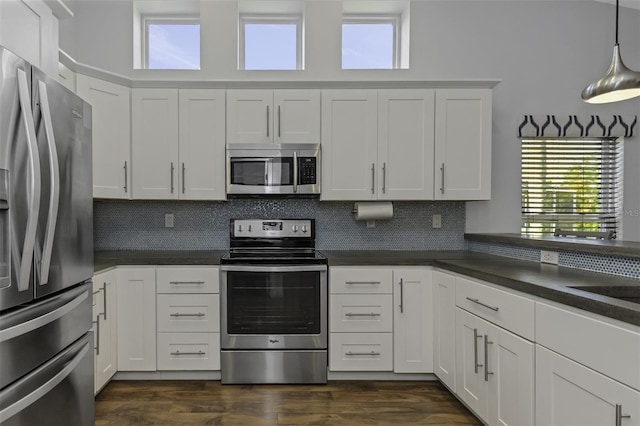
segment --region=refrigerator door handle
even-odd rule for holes
[[[88,292],[84,291],[69,302],[67,302],[60,306],[53,308],[50,303],[44,304],[41,308],[44,313],[43,315],[37,316],[30,320],[19,323],[16,325],[0,330],[0,343],[28,333],[55,321],[63,317],[80,305],[88,298]],[[59,299],[64,302],[64,297]],[[56,303],[55,300],[51,302]]]
[[[33,255],[36,237],[36,230],[40,207],[41,178],[38,149],[33,114],[31,107],[29,88],[26,73],[23,69],[18,69],[17,74],[19,97],[22,114],[22,119],[24,123],[26,132],[28,149],[30,160],[30,169],[32,181],[30,182],[31,190],[29,204],[27,224],[17,287],[18,291],[24,291],[28,290],[29,286]]]
[[[32,386],[39,386],[32,391],[28,393],[25,397],[18,400],[0,411],[0,418],[3,422],[18,413],[22,411],[34,403],[47,394],[70,375],[78,366],[87,352],[89,351],[91,344],[87,342],[74,354],[72,359],[52,377],[42,384],[36,383]],[[49,368],[54,367],[63,359],[59,356],[55,361],[48,365]],[[66,356],[66,353],[61,356]],[[40,368],[45,368],[46,365]]]
[[[40,285],[44,285],[48,283],[52,252],[59,208],[60,188],[60,181],[59,164],[52,121],[51,110],[48,98],[47,85],[42,81],[38,81],[41,107],[51,166],[51,197],[49,203],[49,210],[43,246],[42,257],[40,264]]]

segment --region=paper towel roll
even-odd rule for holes
[[[393,216],[393,204],[390,202],[356,202],[354,206],[355,220],[370,220],[391,219]]]

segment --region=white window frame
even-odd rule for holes
[[[302,15],[296,14],[239,14],[239,38],[238,61],[238,67],[241,71],[246,69],[245,28],[245,24],[253,24],[296,25],[296,70],[303,70],[303,20]]]
[[[198,16],[192,15],[173,15],[169,16],[165,15],[143,15],[142,18],[141,45],[143,47],[142,58],[142,65],[143,69],[149,69],[149,40],[148,33],[150,25],[198,25],[200,28],[200,20]]]
[[[393,28],[393,39],[392,44],[393,48],[392,57],[392,69],[399,69],[401,65],[401,24],[402,20],[400,14],[345,14],[343,16],[342,25],[350,25],[367,24],[371,25],[380,24],[391,24]]]

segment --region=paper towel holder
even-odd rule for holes
[[[378,220],[390,219],[392,217],[387,218],[379,217],[381,218],[376,218],[366,219],[366,224],[367,228],[375,228],[375,221]],[[357,218],[359,212],[358,208],[359,202],[355,202],[352,209],[352,213],[354,216],[355,221],[362,220]],[[393,203],[391,202],[385,202],[383,203],[388,203],[391,207],[392,210],[393,208]],[[376,202],[371,202],[371,204],[376,204]],[[363,203],[367,205],[368,202]],[[392,216],[393,213],[391,213],[391,217]]]

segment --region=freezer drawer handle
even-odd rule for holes
[[[26,129],[27,144],[30,162],[31,183],[27,222],[22,253],[19,278],[17,287],[20,292],[28,290],[30,285],[30,278],[36,235],[36,231],[40,208],[41,186],[41,176],[40,165],[36,134],[26,73],[23,69],[18,69],[17,74],[20,102],[22,113],[22,118]]]
[[[0,411],[0,418],[4,422],[16,414],[22,411],[35,402],[47,394],[70,375],[80,363],[85,355],[89,350],[90,344],[86,343],[83,347],[71,361],[53,377],[22,399]]]
[[[71,301],[56,309],[34,319],[0,331],[0,343],[28,333],[61,318],[73,310],[85,301],[88,297],[88,292],[83,292]]]
[[[39,89],[42,113],[51,166],[50,176],[51,184],[51,196],[49,202],[49,207],[48,216],[43,246],[42,257],[40,261],[40,275],[39,284],[44,285],[48,283],[51,259],[59,208],[60,188],[60,181],[59,164],[53,127],[50,105],[48,98],[47,87],[43,81],[39,81]]]
[[[206,355],[206,352],[200,350],[197,352],[181,352],[178,350],[179,351],[171,352],[171,355],[177,356],[186,355]]]

